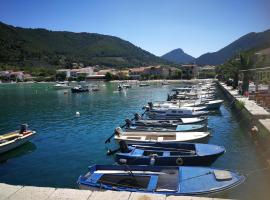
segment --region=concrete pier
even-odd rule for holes
[[[255,101],[251,100],[250,100],[246,97],[244,97],[238,94],[237,90],[233,90],[231,86],[228,86],[224,83],[218,82],[218,84],[228,98],[230,100],[235,103],[238,102],[243,102],[244,104],[244,110],[248,115],[248,117],[252,120],[253,120],[254,125],[258,125],[260,129],[259,130],[259,131],[266,132],[270,134],[270,112],[269,112],[264,108],[258,105]]]
[[[45,187],[21,186],[17,186],[0,183],[0,200],[219,200],[215,198],[198,197],[182,196],[168,196],[156,194],[135,193],[129,192],[105,191],[92,191],[88,190],[66,189],[61,189]]]

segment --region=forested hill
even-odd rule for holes
[[[202,55],[196,59],[196,63],[202,65],[207,64],[216,65],[221,64],[230,59],[234,56],[240,52],[252,49],[261,49],[270,46],[270,29],[263,32],[255,33],[253,32],[245,35],[241,37],[227,46],[214,53],[207,53]]]
[[[18,66],[31,66],[36,67],[41,66],[45,67],[58,66],[68,66],[75,62],[78,63],[82,63],[85,65],[98,65],[110,67],[128,67],[167,63],[168,62],[136,46],[129,42],[116,37],[92,33],[77,33],[62,31],[51,31],[44,29],[35,29],[14,27],[0,22],[0,64],[6,64]]]
[[[185,64],[193,62],[195,58],[191,56],[186,53],[180,48],[176,49],[175,49],[169,52],[162,56],[160,56],[164,59],[165,59],[174,63],[181,64]]]

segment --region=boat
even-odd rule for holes
[[[77,86],[73,88],[71,88],[71,92],[74,93],[80,93],[85,92],[89,92],[89,88],[87,86],[83,86],[79,85],[80,86]]]
[[[57,84],[53,85],[53,88],[57,90],[66,89],[68,89],[72,86],[69,86],[68,82],[57,82]]]
[[[209,194],[226,190],[235,187],[245,181],[245,177],[236,172],[225,170],[216,169],[204,167],[176,166],[142,166],[136,165],[132,166],[124,165],[94,165],[89,167],[89,171],[84,175],[79,177],[77,183],[80,189],[101,190],[127,191],[130,192],[141,192],[154,194],[175,195],[198,195]]]
[[[120,141],[125,141],[127,144],[132,143],[139,143],[156,142],[165,143],[186,142],[207,142],[210,135],[210,133],[208,132],[182,132],[178,131],[172,132],[155,132],[143,131],[123,132],[123,130],[119,127],[118,126],[115,130],[114,139],[119,142]]]
[[[174,127],[159,127],[141,126],[137,126],[133,125],[129,126],[126,126],[125,131],[129,132],[136,131],[142,131],[159,132],[173,132],[177,131],[186,132],[203,131],[207,129],[207,128],[206,124],[185,124],[183,125],[178,125]]]
[[[165,81],[160,84],[165,85],[170,85],[170,83],[169,82],[165,82]]]
[[[91,89],[93,92],[100,91],[99,87],[95,85],[94,86],[93,85]]]
[[[189,117],[187,118],[196,117],[206,115],[210,112],[209,111],[199,110],[202,108],[195,107],[186,107],[184,108],[178,108],[160,109],[151,109],[151,110],[146,112],[147,116],[151,119],[173,119]],[[205,108],[205,107],[203,108],[204,110]],[[197,108],[198,110],[195,109]]]
[[[129,84],[122,84],[122,87],[125,88],[131,88],[131,85]]]
[[[175,127],[179,125],[188,124],[194,124],[203,123],[207,122],[207,117],[203,116],[199,117],[185,118],[180,118],[173,120],[158,120],[148,119],[144,119],[137,113],[135,113],[134,116],[134,121],[132,121],[128,119],[126,119],[126,124],[128,125],[141,126],[160,127]]]
[[[118,164],[137,165],[147,165],[170,166],[178,166],[182,165],[189,166],[205,166],[210,165],[215,162],[218,157],[225,153],[225,147],[210,144],[190,143],[183,143],[163,144],[157,143],[135,144],[127,145],[121,142],[120,147],[121,152],[116,153],[115,159]]]
[[[140,86],[138,87],[143,87],[150,86],[150,84],[146,83],[142,83],[138,85]]]
[[[180,107],[205,107],[205,110],[210,110],[219,109],[222,104],[225,101],[221,100],[188,100],[184,100],[182,101],[173,101],[157,102],[153,102],[155,103],[150,102],[147,104],[151,104],[153,108],[157,108]]]
[[[33,138],[36,133],[35,131],[27,130],[27,126],[26,124],[22,124],[20,130],[5,134],[1,135],[0,136],[0,154],[4,153],[22,145],[29,141],[29,140]]]

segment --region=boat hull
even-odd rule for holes
[[[221,154],[215,154],[217,155],[199,156],[189,156],[169,157],[158,157],[152,165],[159,166],[209,166],[216,161]],[[120,161],[125,158],[127,166],[128,165],[151,165],[151,157],[141,157],[141,158],[116,154],[116,155],[115,159],[118,164],[124,164]],[[181,160],[180,162],[178,161]]]
[[[7,152],[16,148],[24,144],[33,138],[35,134],[35,132],[33,132],[33,133],[19,138],[6,143],[7,144],[2,143],[1,145],[0,143],[0,154]]]
[[[89,89],[79,89],[81,90],[72,88],[71,91],[73,93],[80,93],[89,92]]]
[[[190,124],[192,125],[177,125],[179,126],[169,128],[157,127],[135,126],[130,126],[125,128],[126,132],[139,131],[147,131],[164,132],[172,132],[179,131],[184,132],[201,131],[205,131],[207,126],[206,125],[202,125],[196,124],[198,125],[194,125]]]
[[[110,190],[134,192],[141,192],[154,194],[175,195],[197,195],[210,194],[230,189],[244,182],[245,177],[235,172],[204,167],[193,167],[183,166],[179,167],[157,166],[135,166],[119,165],[121,166],[113,165],[96,165],[89,167],[89,172],[85,175],[79,177],[77,182],[80,189],[93,189],[93,188]]]
[[[125,162],[124,164],[133,165],[145,165],[168,166],[206,166],[210,165],[215,162],[218,157],[225,153],[225,148],[221,146],[206,144],[181,143],[177,144],[177,143],[169,145],[159,144],[153,144],[149,143],[144,145],[136,144],[132,144],[126,149],[121,152],[117,153],[115,159],[118,164],[123,164],[123,158]]]

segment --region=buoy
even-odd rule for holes
[[[258,133],[258,128],[255,126],[254,125],[251,129],[251,134],[252,136],[256,136]]]
[[[76,114],[77,118],[78,117],[80,116],[80,112],[77,111]]]

